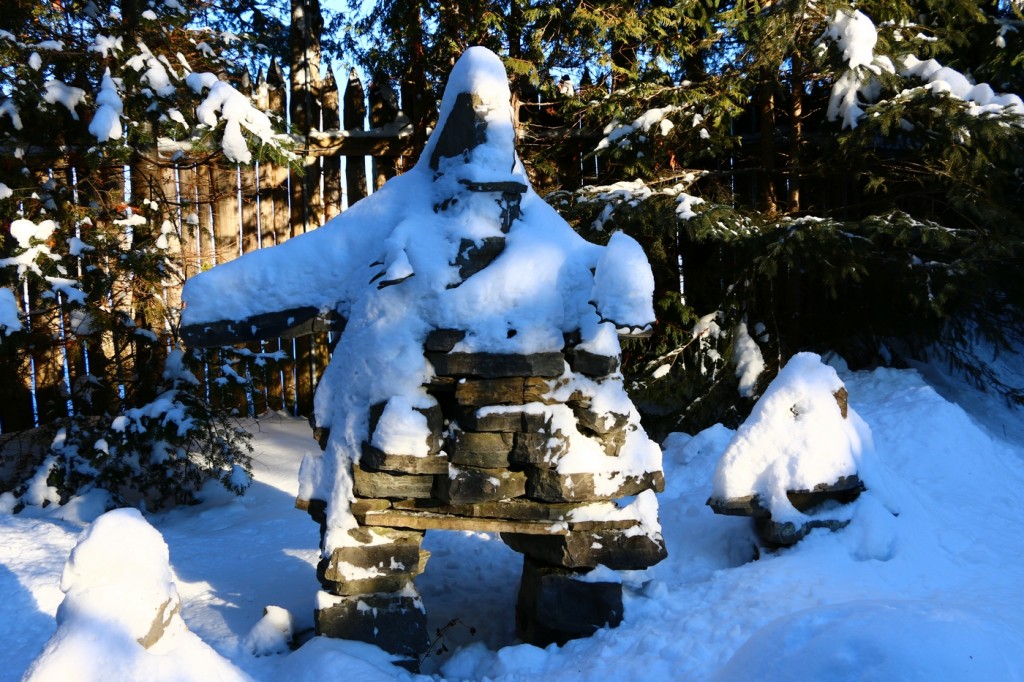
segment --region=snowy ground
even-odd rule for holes
[[[705,505],[716,462],[732,433],[718,426],[693,437],[674,434],[664,448],[667,489],[660,499],[669,558],[649,571],[627,575],[625,620],[619,628],[546,650],[515,643],[512,618],[521,559],[492,535],[428,532],[426,546],[433,553],[427,572],[417,580],[434,629],[459,619],[444,635],[449,651],[425,661],[424,672],[449,679],[670,680],[687,679],[1022,679],[1024,668],[1024,415],[925,367],[922,372],[886,370],[843,375],[852,405],[871,427],[881,467],[875,488],[858,502],[851,526],[840,532],[815,531],[795,548],[755,558],[754,536],[746,520],[714,516]],[[377,649],[364,644],[316,639],[294,653],[255,657],[246,646],[246,637],[269,604],[289,609],[299,630],[311,628],[317,529],[305,514],[293,508],[298,462],[313,444],[305,421],[273,416],[256,424],[257,481],[244,499],[214,498],[200,506],[148,518],[166,539],[187,627],[253,679],[318,680],[344,672],[345,680],[408,678]],[[95,512],[84,503],[60,510],[0,516],[0,639],[5,645],[0,680],[18,680],[54,632],[61,572],[76,539]]]

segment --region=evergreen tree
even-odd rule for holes
[[[11,153],[0,170],[0,253],[0,289],[18,302],[21,329],[5,335],[0,351],[3,391],[21,398],[30,363],[47,382],[38,388],[38,421],[57,433],[33,481],[48,481],[58,502],[96,487],[106,491],[112,504],[164,504],[191,500],[203,480],[213,477],[237,492],[247,485],[249,466],[247,437],[194,386],[194,378],[175,350],[164,364],[177,327],[177,303],[165,296],[165,285],[177,286],[183,277],[179,240],[190,226],[191,206],[165,194],[161,171],[186,151],[241,164],[265,157],[283,161],[289,155],[271,120],[229,83],[236,49],[233,37],[192,27],[188,3],[122,3],[101,11],[93,2],[32,3],[17,1],[5,17],[0,43],[0,144]],[[3,486],[25,491],[26,471]],[[81,362],[71,373],[61,366]],[[80,377],[73,385],[60,375]]]
[[[1022,400],[1021,387],[1003,385],[977,355],[977,338],[1007,350],[1021,341],[1020,260],[1021,239],[1022,108],[1018,97],[999,94],[1016,87],[1018,73],[1004,67],[1019,59],[1019,11],[1003,3],[858,3],[795,2],[735,3],[712,16],[709,43],[697,54],[662,52],[658,60],[638,58],[636,72],[616,70],[636,79],[578,102],[583,129],[604,128],[592,154],[599,160],[598,185],[554,195],[594,237],[624,228],[645,244],[658,274],[662,326],[652,339],[628,350],[635,358],[627,367],[651,415],[664,411],[663,428],[696,427],[743,412],[746,400],[737,394],[737,364],[754,333],[769,371],[798,349],[837,350],[859,365],[937,353],[1011,399]],[[990,73],[1001,80],[985,85],[977,75]],[[668,78],[644,76],[655,64]]]

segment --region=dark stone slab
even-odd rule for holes
[[[402,591],[411,584],[416,574],[412,572],[394,572],[366,578],[360,578],[338,581],[332,581],[326,578],[322,569],[328,560],[324,559],[318,564],[317,575],[318,579],[323,589],[337,596],[352,596]]]
[[[706,503],[716,514],[735,516],[758,517],[770,517],[770,510],[764,506],[759,497],[754,495],[749,495],[741,497],[725,499],[710,497]]]
[[[415,275],[415,272],[404,276],[392,279],[379,279],[386,275],[386,271],[381,271],[380,273],[370,280],[370,282],[377,281],[377,288],[381,289],[399,284],[409,279]]]
[[[447,453],[452,464],[491,469],[507,468],[509,464],[509,455],[513,446],[514,437],[512,433],[490,432],[456,431],[449,443]],[[448,473],[446,468],[445,471],[436,473]]]
[[[482,193],[520,194],[524,194],[528,189],[525,184],[515,181],[481,182],[477,182],[465,179],[458,181],[470,191]]]
[[[581,531],[570,531],[564,535],[550,536],[502,533],[501,538],[512,549],[536,561],[555,566],[574,569],[596,567],[599,563],[615,570],[642,570],[658,563],[668,556],[662,536],[652,538],[641,533],[630,534],[628,529],[610,528],[601,530]]]
[[[840,387],[833,395],[839,407],[840,407],[841,415],[844,419],[848,418],[848,390],[844,387]]]
[[[409,586],[414,578],[425,570],[430,553],[420,547],[424,532],[416,530],[399,530],[391,528],[375,528],[373,535],[368,528],[359,528],[349,532],[354,536],[363,536],[365,542],[375,541],[380,543],[380,535],[392,541],[379,544],[368,544],[339,548],[334,551],[331,557],[321,559],[317,567],[317,577],[324,589],[336,595],[345,596],[400,591]],[[346,568],[350,573],[346,578]]]
[[[350,508],[353,515],[358,519],[370,511],[381,511],[392,507],[392,501],[385,499],[370,499],[358,498],[350,503]]]
[[[479,379],[466,379],[455,385],[455,401],[463,408],[477,408],[485,406],[512,405],[523,405],[529,403],[554,403],[553,399],[549,397],[551,386],[549,380],[537,377],[509,377],[505,378]]]
[[[368,471],[357,465],[353,469],[354,487],[355,495],[366,498],[390,498],[394,499],[413,498],[430,498],[434,480],[433,475],[415,475]]]
[[[600,435],[604,435],[621,432],[625,429],[629,416],[612,412],[600,413],[588,406],[578,405],[573,408],[574,414],[580,427],[586,431]]]
[[[553,643],[561,645],[572,639],[588,637],[601,627],[616,627],[621,623],[623,615],[622,587],[620,582],[585,582],[577,579],[580,573],[543,565],[525,558],[516,611],[517,635],[524,641],[539,647],[545,647]]]
[[[505,247],[505,237],[487,237],[477,242],[466,239],[461,239],[459,251],[453,263],[459,270],[460,279],[465,280],[485,268],[501,254]]]
[[[529,412],[515,409],[495,411],[487,410],[488,404],[484,404],[480,409],[471,405],[459,412],[457,419],[460,425],[469,430],[484,432],[514,432],[535,433],[542,432],[546,433],[550,431],[550,415],[539,412]],[[467,389],[471,394],[475,392],[475,388]],[[464,399],[470,400],[465,393]],[[465,384],[472,383],[466,380]]]
[[[317,499],[308,500],[297,498],[295,502],[295,508],[306,511],[315,522],[322,525],[326,524],[326,509],[327,505],[326,501]]]
[[[792,522],[775,522],[769,517],[762,517],[755,520],[755,529],[766,544],[780,546],[790,546],[795,544],[816,528],[824,528],[834,531],[844,528],[849,524],[849,520],[814,519],[798,525]]]
[[[321,608],[316,609],[314,619],[316,635],[366,642],[378,646],[387,652],[415,660],[428,648],[429,644],[425,611],[418,596],[405,596],[409,589],[399,593],[384,593],[326,599],[321,595]]]
[[[799,511],[806,513],[827,502],[846,504],[855,500],[866,488],[857,474],[839,478],[836,482],[818,484],[811,490],[787,491],[787,496],[792,505]],[[716,514],[762,518],[770,516],[770,511],[766,504],[755,496],[746,496],[732,499],[711,498],[706,502]]]
[[[425,350],[429,351],[446,353],[452,350],[454,346],[465,338],[466,332],[462,330],[450,329],[433,329],[427,336],[424,345]]]
[[[514,520],[556,522],[564,522],[571,511],[581,506],[577,504],[555,504],[532,501],[523,498],[463,504],[446,504],[436,500],[421,500],[412,499],[393,502],[394,509],[405,510],[419,510],[475,519],[488,518]]]
[[[365,442],[362,445],[362,454],[359,464],[365,470],[379,472],[392,472],[396,473],[430,475],[447,473],[448,467],[448,461],[446,457],[437,455],[418,456],[410,455],[398,455],[388,454]]]
[[[180,330],[183,341],[191,348],[221,346],[275,338],[291,338],[324,331],[340,333],[344,330],[345,320],[336,311],[322,313],[317,307],[301,307],[283,311],[260,314],[237,321],[228,320],[182,326]]]
[[[444,416],[439,404],[426,408],[412,408],[426,418],[429,435],[425,438],[429,455],[438,455],[441,449],[442,441],[438,434],[442,433],[444,426]],[[369,412],[369,431],[372,437],[387,405],[386,401],[370,405]],[[402,455],[408,453],[386,453],[396,455]]]
[[[568,452],[568,444],[560,432],[549,434],[543,433],[515,433],[515,443],[509,459],[513,465],[521,467],[529,466],[548,469],[556,466],[559,458]]]
[[[619,456],[621,450],[625,443],[627,434],[624,430],[603,435],[595,436],[607,456]]]
[[[427,358],[434,365],[436,375],[485,378],[526,377],[559,377],[564,371],[564,357],[560,351],[531,354],[473,353],[428,353]]]
[[[326,450],[330,435],[330,429],[327,428],[315,427],[313,431],[313,436],[321,450]]]
[[[519,411],[510,411],[491,412],[485,415],[480,415],[478,409],[470,404],[467,408],[458,410],[457,423],[465,429],[480,432],[490,432],[509,433],[521,431],[523,426],[523,413]]]
[[[550,502],[579,502],[609,500],[638,494],[645,490],[664,491],[664,477],[661,471],[647,472],[639,476],[630,476],[615,490],[610,493],[599,493],[595,491],[594,474],[586,473],[560,474],[553,469],[531,468],[527,470],[527,488],[526,493],[529,498]]]
[[[501,533],[553,535],[564,534],[568,532],[565,524],[543,520],[519,520],[499,518],[473,518],[435,512],[428,510],[411,510],[390,509],[378,512],[369,512],[362,519],[367,526],[429,530],[433,529]]]
[[[456,504],[483,502],[520,497],[526,492],[526,475],[521,472],[514,472],[503,469],[486,469],[471,467],[458,467],[452,466],[448,475],[435,476],[435,484],[433,489],[434,497],[445,502]]]
[[[837,502],[841,504],[846,504],[855,500],[866,488],[857,474],[841,477],[836,481],[829,484],[824,483],[816,485],[812,490],[805,490],[787,491],[787,497],[797,510],[806,513],[827,502]]]
[[[430,168],[439,171],[441,158],[463,157],[467,159],[470,151],[486,141],[486,119],[476,111],[476,105],[482,104],[479,96],[466,92],[458,94],[442,129],[437,133],[434,149],[430,159]]]
[[[615,356],[606,356],[596,354],[576,347],[566,352],[566,358],[574,372],[593,377],[604,377],[615,373],[619,367],[619,358]]]

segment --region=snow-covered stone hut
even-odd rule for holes
[[[600,564],[614,570],[643,569],[665,558],[654,493],[663,487],[660,448],[645,434],[619,374],[619,337],[647,333],[653,323],[653,276],[641,247],[626,234],[616,233],[605,247],[586,242],[533,191],[517,154],[507,77],[500,59],[483,48],[470,48],[454,66],[442,101],[439,123],[416,166],[318,230],[216,267],[188,281],[184,291],[186,340],[211,345],[231,339],[248,340],[330,324],[343,331],[315,395],[315,426],[322,451],[303,460],[298,505],[320,523],[322,558],[317,572],[323,586],[316,603],[317,633],[372,642],[412,658],[427,647],[425,616],[414,582],[429,558],[420,546],[425,529],[462,529],[496,532],[525,559],[516,620],[521,638],[541,644],[582,636],[622,619],[621,587],[615,580],[578,580]]]

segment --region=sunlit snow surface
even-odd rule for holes
[[[745,519],[714,516],[705,505],[717,460],[734,433],[718,425],[693,437],[675,433],[664,446],[667,489],[661,497],[661,520],[670,558],[645,572],[625,575],[625,620],[619,628],[546,650],[515,643],[513,617],[521,559],[492,535],[428,532],[426,546],[433,554],[427,572],[417,579],[434,631],[457,617],[461,623],[446,631],[447,654],[426,660],[423,671],[450,679],[669,680],[692,679],[1020,679],[1024,659],[1024,445],[1002,439],[1021,432],[1024,416],[947,378],[943,391],[983,410],[987,432],[960,407],[943,399],[914,371],[880,370],[868,373],[840,373],[852,405],[870,427],[890,498],[900,501],[898,518],[867,494],[855,506],[851,526],[837,533],[817,530],[793,548],[753,560],[754,535]],[[200,506],[149,517],[166,541],[185,624],[229,662],[257,680],[406,679],[408,674],[388,664],[388,656],[370,645],[316,638],[294,653],[255,657],[248,643],[268,604],[291,611],[296,632],[311,628],[317,531],[293,505],[298,460],[314,444],[304,421],[274,415],[253,426],[257,445],[256,482],[246,498],[214,497]],[[1,680],[18,680],[55,631],[62,569],[86,519],[99,513],[84,500],[69,508],[0,515],[0,635],[5,644]],[[88,656],[107,656],[105,639],[97,636]],[[209,671],[196,664],[191,679],[209,679]]]

